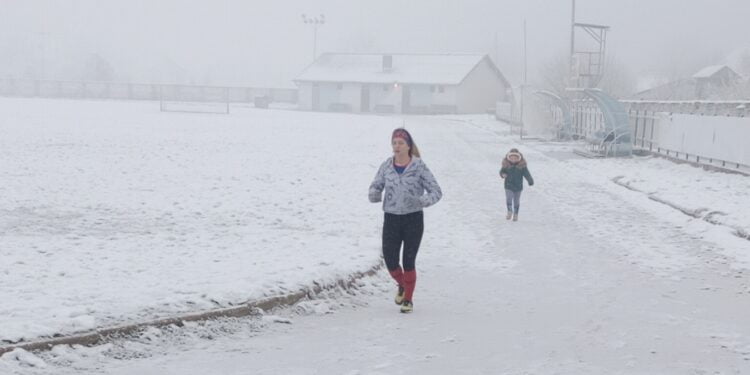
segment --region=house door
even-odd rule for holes
[[[312,86],[312,111],[316,111],[320,110],[320,88],[319,84],[315,83]]]
[[[368,85],[362,85],[361,88],[361,102],[360,111],[363,112],[369,112],[370,110],[370,89]]]
[[[409,86],[403,85],[402,88],[402,108],[401,112],[404,113],[410,113],[410,106],[411,92]]]

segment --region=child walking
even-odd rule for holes
[[[520,205],[520,200],[523,187],[523,178],[527,180],[529,186],[533,186],[534,181],[529,171],[526,161],[521,153],[516,148],[512,148],[502,161],[502,167],[499,173],[504,180],[504,184],[506,196],[507,214],[506,219],[510,220],[517,221]]]

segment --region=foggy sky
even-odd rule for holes
[[[313,59],[313,27],[302,23],[300,14],[325,14],[327,22],[318,32],[318,52],[341,52],[486,53],[491,55],[511,82],[520,83],[523,66],[523,20],[527,21],[529,76],[532,81],[544,62],[569,51],[571,0],[361,0],[283,0],[277,1],[193,0],[4,0],[0,15],[0,77],[36,77],[69,79],[80,73],[93,54],[111,63],[116,81],[162,82],[293,87],[291,80]],[[750,46],[750,1],[744,0],[628,0],[577,0],[577,21],[610,25],[608,52],[610,56],[637,75],[660,74],[664,75],[689,74],[705,65],[720,63],[731,50]]]

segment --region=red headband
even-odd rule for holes
[[[398,129],[393,132],[392,139],[398,137],[404,139],[411,148],[412,142],[411,138],[408,132],[402,129]]]

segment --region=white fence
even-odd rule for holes
[[[712,116],[707,116],[661,112],[631,111],[630,115],[635,147],[655,152],[679,159],[743,170],[750,170],[750,118],[746,117]]]
[[[252,103],[256,97],[265,97],[274,102],[297,103],[297,89],[286,89],[247,87],[231,87],[161,84],[102,82],[68,81],[34,80],[0,79],[0,96],[75,98],[138,100],[160,100],[164,94],[171,100],[185,100],[201,102],[215,102]]]
[[[636,100],[621,100],[621,103],[627,106],[630,111],[638,111],[661,112],[715,116],[723,116],[746,117],[750,116],[750,100],[742,100],[708,101],[704,100],[678,101]]]
[[[516,123],[520,122],[520,111],[516,108],[512,102],[503,102],[497,101],[495,109],[495,115],[496,119],[504,121],[510,123]]]
[[[683,153],[750,166],[750,118],[710,116],[712,117],[681,114],[675,114],[662,116],[658,122],[658,143],[659,147]]]

